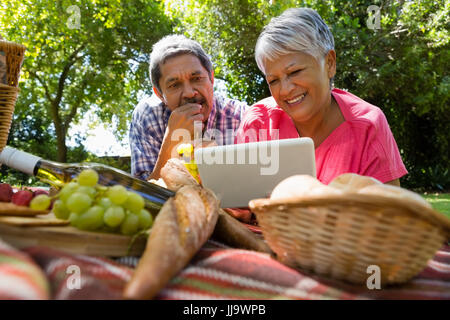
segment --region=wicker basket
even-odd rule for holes
[[[0,50],[5,54],[6,60],[6,76],[7,84],[0,83],[0,153],[6,145],[10,129],[15,106],[19,91],[18,84],[20,75],[20,71],[24,57],[25,47],[22,45],[7,41],[0,40]]]
[[[4,52],[6,56],[7,74],[7,85],[15,87],[18,87],[19,80],[21,67],[24,59],[24,54],[26,49],[25,46],[8,41],[0,40],[0,51]]]
[[[429,208],[416,205],[405,201],[380,196],[357,194],[347,194],[336,196],[299,198],[284,200],[257,199],[250,202],[250,208],[255,213],[265,239],[280,261],[286,265],[311,271],[324,276],[359,284],[366,284],[370,273],[367,268],[373,264],[380,268],[381,285],[393,284],[406,282],[425,268],[427,263],[450,236],[450,220],[443,215]]]
[[[19,88],[14,87],[0,84],[0,153],[6,145],[11,125],[13,115],[16,101],[19,92]]]

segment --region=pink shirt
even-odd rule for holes
[[[338,104],[345,120],[342,124],[331,133],[315,150],[317,177],[321,182],[327,184],[338,175],[345,173],[356,173],[362,175],[374,177],[384,183],[404,176],[407,172],[402,160],[396,143],[385,116],[379,108],[367,102],[348,92],[338,89],[333,89],[332,93]],[[298,138],[299,135],[291,118],[278,106],[273,98],[269,97],[250,107],[245,114],[237,133],[236,143],[281,139]]]

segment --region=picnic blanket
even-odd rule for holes
[[[192,260],[159,294],[155,299],[177,299],[181,300],[212,299],[329,299],[450,299],[450,245],[444,245],[421,273],[406,284],[371,290],[365,287],[353,285],[325,278],[287,267],[266,254],[227,247],[210,239]],[[0,299],[56,299],[60,300],[89,299],[121,299],[121,293],[139,259],[138,257],[128,257],[113,259],[71,254],[45,247],[30,247],[20,251],[0,241]]]

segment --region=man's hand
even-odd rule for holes
[[[177,129],[185,129],[189,131],[192,138],[194,133],[194,122],[197,121],[202,122],[203,126],[203,114],[200,113],[202,108],[201,104],[192,103],[188,103],[175,109],[171,114],[169,120],[167,129],[169,134],[173,133]]]
[[[194,148],[201,148],[214,147],[219,145],[215,142],[217,141],[211,140],[202,139],[200,140],[194,140]]]
[[[176,152],[177,145],[181,143],[187,143],[191,141],[180,141],[178,140],[184,136],[172,136],[177,129],[185,129],[190,134],[190,138],[193,139],[194,133],[194,122],[201,122],[203,127],[203,114],[201,113],[202,105],[197,103],[190,102],[179,107],[172,111],[169,120],[163,140],[158,158],[153,171],[149,178],[158,180],[160,177],[160,171],[165,164]]]

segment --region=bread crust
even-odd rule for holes
[[[377,195],[382,196],[389,197],[397,199],[402,199],[409,202],[417,204],[418,206],[422,206],[426,207],[430,209],[432,208],[431,204],[429,203],[423,198],[418,194],[409,190],[397,186],[382,184],[375,185],[370,185],[359,190],[358,193],[363,194]]]
[[[217,223],[213,234],[213,238],[223,242],[231,246],[243,249],[252,250],[269,254],[273,254],[272,250],[269,247],[262,238],[260,238],[254,233],[247,228],[240,222],[229,214],[224,211],[220,209]]]
[[[327,195],[339,194],[343,193],[339,190],[328,186],[324,184],[315,178],[311,176],[307,175],[293,175],[283,180],[274,188],[270,197],[271,200],[287,199],[299,197],[319,195]]]
[[[164,205],[155,219],[145,251],[131,279],[124,290],[124,298],[131,299],[151,299],[179,272],[184,268],[212,234],[218,218],[218,200],[212,192],[197,185],[190,185],[179,188],[174,198],[170,198]]]
[[[328,185],[328,186],[336,188],[341,190],[344,192],[357,192],[365,187],[372,185],[381,185],[382,183],[378,180],[372,177],[359,175],[354,173],[344,173],[333,179]]]
[[[176,158],[171,158],[173,159],[169,159],[162,169],[161,168],[160,174],[163,180],[167,186],[167,188],[173,191],[178,191],[181,187],[189,185],[198,185],[198,183],[195,179],[189,172],[181,160]]]

